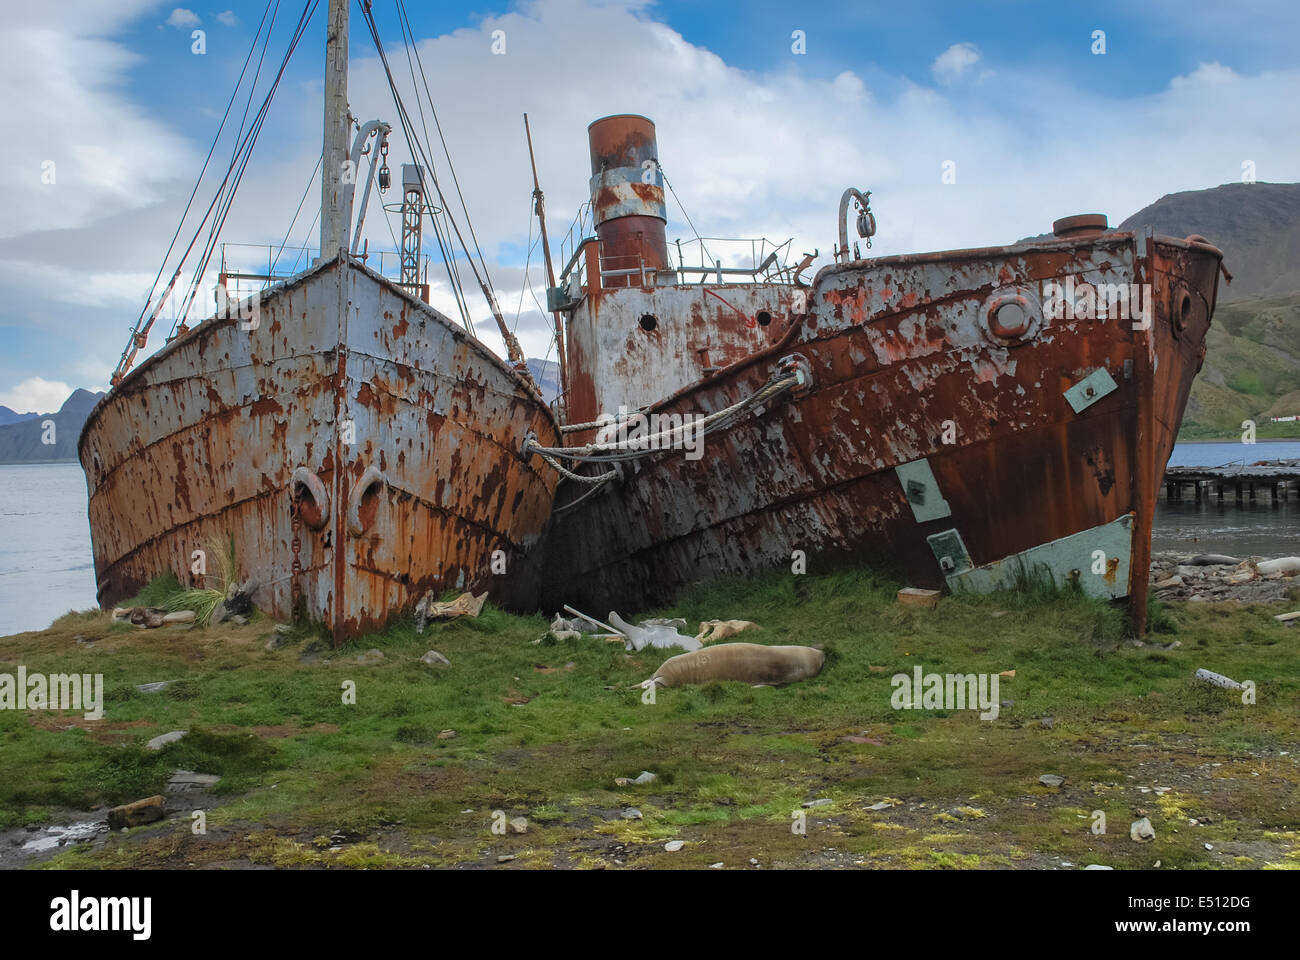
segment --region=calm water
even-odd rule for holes
[[[71,609],[86,609],[96,606],[95,585],[87,511],[87,487],[80,463],[0,465],[0,635],[45,628],[54,619]]]
[[[1153,549],[1195,552],[1219,552],[1237,556],[1254,555],[1270,557],[1300,555],[1300,504],[1293,490],[1285,502],[1272,503],[1261,489],[1254,504],[1246,500],[1238,507],[1232,491],[1225,491],[1225,499],[1221,504],[1213,497],[1197,503],[1192,499],[1170,504],[1161,499],[1158,505],[1153,532]],[[1268,460],[1300,458],[1300,441],[1261,441],[1251,445],[1236,443],[1182,443],[1176,445],[1169,462],[1170,466],[1219,466]]]
[[[64,612],[95,607],[95,586],[86,509],[86,485],[79,463],[0,465],[0,636],[43,628]],[[1232,500],[1158,505],[1153,542],[1155,550],[1181,550],[1271,556],[1300,555],[1300,501],[1292,500],[1276,505],[1265,499],[1238,508]],[[1178,444],[1171,458],[1170,465],[1215,466],[1235,461],[1300,457],[1300,442],[1269,441],[1249,446],[1230,443]]]

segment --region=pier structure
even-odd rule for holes
[[[1300,459],[1259,461],[1252,463],[1237,462],[1218,466],[1187,466],[1166,468],[1164,483],[1167,502],[1178,502],[1193,499],[1198,502],[1212,498],[1222,501],[1227,497],[1239,503],[1266,498],[1276,502],[1282,502],[1289,498],[1300,498]]]

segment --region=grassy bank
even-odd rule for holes
[[[1271,619],[1279,608],[1194,604],[1157,610],[1157,632],[1141,648],[1126,640],[1119,611],[1074,594],[1049,592],[943,599],[933,612],[899,606],[889,577],[855,572],[710,585],[662,613],[698,620],[743,617],[763,626],[740,640],[821,645],[829,655],[820,677],[779,689],[732,683],[660,690],[651,705],[631,685],[649,676],[666,654],[592,640],[534,645],[547,623],[486,608],[481,617],[432,626],[421,636],[406,622],[335,651],[307,632],[267,651],[273,624],[139,630],[95,613],[69,614],[45,631],[0,639],[0,671],[91,672],[105,675],[105,718],[87,721],[78,713],[0,711],[0,830],[87,816],[92,809],[160,793],[177,768],[221,775],[209,796],[174,799],[169,820],[64,849],[45,866],[297,867],[382,866],[598,867],[825,866],[1046,868],[1094,863],[1123,867],[1299,867],[1300,683],[1295,667],[1300,633]],[[891,676],[919,665],[928,673],[1000,673],[1002,707],[998,719],[983,722],[971,711],[894,711]],[[1257,684],[1257,703],[1190,681],[1198,666]],[[1129,823],[1149,816],[1158,839],[1143,845],[1129,839]],[[170,730],[189,730],[185,738],[154,753],[143,744]],[[793,812],[819,797],[832,801],[806,811],[806,833],[792,832]],[[526,817],[526,833],[493,833],[493,823]],[[207,809],[207,834],[191,832],[190,806]],[[450,667],[430,667],[418,659],[431,648],[447,656]],[[646,786],[615,786],[644,769],[657,774]],[[176,681],[159,693],[139,693],[136,684]],[[1106,812],[1107,833],[1090,832],[1095,810]],[[1060,790],[1038,784],[1049,773],[1066,777]],[[670,838],[687,841],[680,853],[663,850]],[[355,705],[342,702],[347,684],[355,684]]]

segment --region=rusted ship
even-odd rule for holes
[[[886,556],[900,562],[913,586],[983,591],[1045,574],[1102,597],[1129,598],[1135,629],[1145,628],[1152,518],[1164,465],[1170,455],[1215,306],[1222,253],[1203,238],[1106,231],[1104,216],[1084,215],[1056,222],[1054,236],[1007,246],[866,259],[846,239],[851,206],[856,206],[858,232],[868,245],[876,227],[867,194],[850,189],[841,201],[837,257],[807,284],[800,278],[812,255],[790,268],[758,240],[748,263],[724,265],[717,240],[696,267],[666,244],[664,183],[653,123],[640,116],[602,118],[589,128],[592,170],[589,236],[581,236],[550,297],[566,323],[568,447],[545,453],[585,479],[567,479],[550,537],[549,596],[554,600],[637,609],[667,601],[683,584],[777,568],[810,570]],[[728,411],[697,457],[646,443],[648,437],[685,439],[676,424]],[[640,437],[608,436],[619,414],[649,419]]]
[[[487,590],[494,601],[520,610],[535,607],[540,580],[535,548],[549,516],[557,476],[521,448],[528,434],[559,443],[556,421],[525,372],[500,360],[474,336],[426,303],[428,288],[413,274],[394,280],[366,267],[352,238],[352,181],[363,153],[372,157],[368,197],[377,153],[387,154],[387,124],[367,123],[355,136],[347,105],[347,0],[330,0],[322,174],[321,260],[286,281],[267,275],[265,290],[179,334],[133,370],[126,371],[148,332],[137,328],[111,389],[86,422],[78,446],[89,489],[89,512],[100,603],[108,605],[130,596],[151,578],[168,571],[197,584],[195,553],[215,540],[233,539],[239,575],[253,580],[255,604],[279,618],[300,614],[327,624],[337,641],[374,627],[430,590]],[[418,265],[425,173],[412,165],[404,175],[403,242],[413,237]]]

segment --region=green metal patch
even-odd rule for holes
[[[1103,367],[1095,370],[1083,379],[1065,391],[1064,395],[1076,413],[1080,413],[1095,402],[1117,389],[1117,385],[1110,373]]]
[[[959,533],[955,528],[928,536],[927,541],[935,555],[941,569],[948,578],[950,585],[954,575],[972,568],[972,561]]]
[[[1050,577],[1059,587],[1075,581],[1090,596],[1113,599],[1128,596],[1134,515],[1128,514],[1112,522],[1038,546],[993,563],[954,572],[945,571],[947,584],[954,593],[966,591],[981,593],[1013,588],[1023,581]],[[935,536],[930,539],[933,548]]]
[[[942,496],[937,482],[927,459],[922,459],[899,465],[895,469],[907,500],[912,509],[917,523],[951,516],[950,506]]]

